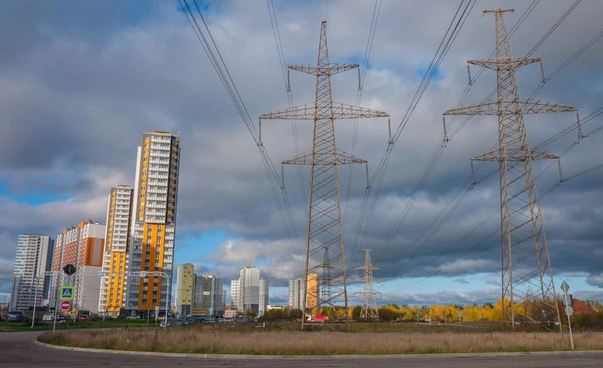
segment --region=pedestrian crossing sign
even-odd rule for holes
[[[73,300],[74,296],[74,287],[72,286],[62,286],[60,290],[60,300]]]

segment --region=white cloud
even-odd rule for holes
[[[597,274],[589,275],[587,278],[587,283],[588,283],[593,286],[600,288],[603,288],[603,272],[599,273],[601,274]]]

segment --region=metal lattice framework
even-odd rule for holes
[[[364,277],[357,280],[364,283],[362,295],[363,293],[363,303],[360,314],[360,320],[377,321],[379,320],[378,308],[376,302],[376,295],[377,293],[374,289],[374,284],[373,271],[379,269],[373,266],[371,262],[370,249],[365,249],[365,262],[364,266],[358,268],[355,270],[364,271]]]
[[[335,119],[347,119],[389,117],[388,113],[332,102],[331,75],[358,68],[359,64],[331,64],[329,61],[326,32],[326,21],[322,21],[321,26],[317,65],[287,66],[291,69],[316,76],[315,103],[273,112],[261,115],[260,119],[314,120],[312,152],[300,155],[290,160],[283,161],[283,165],[311,165],[311,171],[308,220],[306,248],[305,273],[304,313],[302,321],[306,321],[307,309],[331,307],[336,312],[335,320],[344,320],[348,322],[348,300],[347,295],[345,262],[340,203],[340,193],[338,177],[338,165],[368,162],[338,150],[336,146],[334,123]]]
[[[500,185],[502,280],[502,302],[503,320],[514,325],[518,322],[535,322],[550,326],[555,322],[560,322],[560,314],[553,279],[553,275],[538,192],[532,162],[536,160],[549,159],[558,159],[557,155],[531,150],[528,143],[523,116],[525,114],[568,112],[577,111],[574,107],[564,105],[521,100],[517,90],[515,72],[518,67],[542,61],[540,58],[512,59],[503,14],[514,10],[510,9],[485,10],[484,14],[494,14],[496,24],[496,60],[469,60],[468,63],[497,71],[497,101],[448,110],[443,115],[498,115],[498,148],[471,159],[479,161],[495,161],[499,162]]]

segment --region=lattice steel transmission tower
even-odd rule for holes
[[[468,63],[497,71],[497,100],[446,111],[443,115],[498,115],[498,146],[493,150],[472,159],[478,161],[498,161],[499,167],[501,222],[502,290],[503,320],[513,325],[517,322],[537,322],[550,326],[554,326],[553,322],[560,322],[560,314],[553,279],[553,275],[532,160],[558,159],[558,156],[541,151],[531,150],[529,146],[524,123],[523,114],[569,112],[578,111],[572,106],[521,100],[517,90],[515,71],[520,67],[541,61],[541,59],[529,57],[516,59],[512,59],[503,14],[513,9],[496,9],[483,12],[495,16],[496,28],[496,58],[484,60],[469,60]]]
[[[326,32],[327,21],[322,21],[321,26],[317,65],[291,65],[287,68],[316,76],[315,103],[290,108],[261,115],[260,122],[265,119],[310,120],[314,122],[312,149],[311,153],[302,154],[290,160],[283,161],[283,165],[310,165],[311,169],[305,267],[304,310],[302,321],[302,330],[306,320],[307,309],[331,307],[335,312],[336,320],[348,322],[348,300],[347,295],[345,261],[340,204],[340,194],[338,176],[338,166],[348,164],[367,164],[366,160],[357,158],[336,148],[334,120],[339,119],[390,117],[387,113],[360,107],[332,102],[331,76],[348,70],[359,68],[358,64],[329,63]],[[344,309],[340,308],[342,301]]]
[[[363,304],[360,315],[360,318],[368,321],[379,321],[379,315],[375,297],[377,293],[374,289],[374,284],[373,271],[379,269],[373,266],[371,262],[370,249],[365,249],[365,265],[356,269],[357,270],[364,270],[364,277],[357,280],[364,283],[363,292]]]

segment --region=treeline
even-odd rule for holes
[[[493,304],[489,303],[481,305],[436,305],[426,306],[389,304],[378,308],[379,321],[424,321],[429,320],[435,322],[451,322],[502,321],[502,299]],[[603,305],[596,301],[587,301],[583,303],[590,308],[588,313],[577,312],[572,318],[572,322],[578,328],[583,328],[591,326],[603,328]],[[268,310],[261,319],[266,320],[296,320],[302,317],[301,309],[281,308]],[[343,309],[323,308],[314,308],[311,315],[324,315],[331,319],[343,313]],[[362,306],[351,306],[348,310],[348,317],[359,322]],[[518,304],[513,306],[517,314],[526,314],[530,306],[526,304]],[[506,308],[510,303],[506,301]],[[563,305],[559,306],[563,312]],[[532,306],[532,309],[539,309]]]
[[[494,304],[488,303],[482,305],[435,305],[429,306],[405,305],[399,306],[395,303],[389,304],[378,309],[380,320],[385,321],[423,321],[427,320],[443,322],[465,321],[469,322],[474,321],[501,321],[503,303],[501,299]],[[588,311],[577,311],[572,317],[572,322],[577,328],[592,327],[603,328],[603,305],[597,301],[586,301],[583,303],[589,307]],[[540,310],[535,304],[524,303],[513,305],[516,315],[521,314],[528,315],[530,310],[534,313]],[[358,320],[360,316],[361,307],[357,306],[352,308],[349,315],[351,319]],[[559,303],[560,310],[562,313],[562,321],[566,318],[563,312],[563,305]],[[509,302],[506,300],[506,307],[509,308]]]
[[[262,320],[270,321],[271,320],[294,320],[302,318],[303,311],[299,309],[284,308],[282,309],[270,309],[262,316]]]
[[[502,304],[499,300],[496,304],[487,303],[484,305],[435,305],[429,306],[405,305],[399,306],[395,303],[389,304],[378,309],[380,320],[385,321],[423,321],[427,320],[444,322],[449,321],[497,321],[502,320]],[[351,316],[355,320],[359,319],[361,308],[358,306],[353,309]]]

